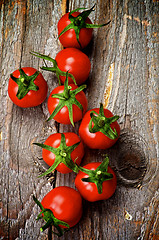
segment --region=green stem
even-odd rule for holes
[[[67,153],[63,150],[61,150],[60,154],[62,157],[66,157],[67,155]]]
[[[21,77],[17,78],[11,74],[10,76],[13,81],[17,83],[18,87],[18,90],[16,95],[19,100],[23,99],[25,96],[30,90],[37,91],[39,90],[39,88],[36,84],[35,86],[34,80],[36,79],[40,72],[38,71],[36,71],[33,75],[29,76],[25,73],[23,69],[19,69],[20,75],[20,76]]]
[[[98,123],[98,125],[101,129],[105,124],[105,119],[106,118],[103,117],[99,118]]]
[[[90,112],[90,116],[91,118],[89,124],[89,132],[93,133],[100,132],[101,132],[109,138],[113,140],[117,138],[118,138],[118,134],[115,128],[114,127],[114,131],[111,127],[111,123],[112,123],[118,120],[119,116],[115,116],[108,118],[104,115],[104,111],[103,104],[100,104],[99,114],[97,113],[93,110]]]
[[[83,22],[83,20],[82,16],[77,16],[79,17],[75,18],[74,23],[75,26],[80,26]]]
[[[70,90],[73,88],[71,86],[67,86],[65,83],[65,89],[63,93],[64,98],[67,100],[70,98]],[[65,80],[65,82],[66,82],[66,81]]]

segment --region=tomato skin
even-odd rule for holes
[[[24,108],[33,107],[40,105],[46,98],[48,89],[47,83],[43,77],[41,73],[39,73],[39,74],[35,80],[34,79],[35,86],[36,84],[39,88],[39,90],[35,91],[31,90],[20,100],[18,99],[16,95],[18,91],[18,84],[11,79],[11,78],[9,79],[8,90],[8,94],[13,103],[20,107]],[[33,75],[37,70],[31,67],[25,67],[21,69],[29,76]],[[21,77],[20,76],[20,73],[18,69],[13,72],[13,76],[17,78]]]
[[[83,113],[74,103],[73,108],[73,121],[76,122],[82,119],[84,113],[86,112],[88,104],[87,99],[83,91],[81,91],[75,96],[78,101],[82,104],[83,108]],[[53,99],[52,94],[62,93],[64,90],[64,85],[63,85],[55,88],[51,93],[48,99],[48,109],[50,114],[52,114],[52,113],[58,104],[59,103],[59,99],[58,98],[54,98]],[[57,114],[54,118],[54,120],[60,123],[65,124],[71,124],[69,117],[69,114],[68,109],[65,105]],[[78,88],[75,84],[68,85],[72,87],[71,91]]]
[[[80,144],[73,150],[71,154],[71,158],[73,161],[74,163],[75,159],[78,166],[79,165],[84,155],[84,149],[83,144],[81,141]],[[54,148],[58,148],[60,146],[61,140],[61,135],[60,133],[56,133],[51,135],[47,138],[47,139],[44,144],[48,145]],[[66,143],[67,146],[71,146],[80,141],[80,138],[75,133],[71,132],[66,132],[68,133],[62,133],[65,135]],[[45,149],[43,149],[42,152],[42,156],[45,162],[50,166],[52,166],[55,160],[55,154]],[[67,167],[64,163],[60,163],[57,167],[56,170],[64,174],[67,173],[71,172],[72,170]]]
[[[91,64],[89,59],[88,56],[81,51],[75,48],[67,48],[65,49],[64,49],[57,54],[55,59],[60,70],[65,72],[69,71],[75,78],[77,85],[81,85],[82,83],[86,81],[89,75],[91,67]],[[66,78],[65,76],[60,76],[60,79],[63,84]],[[68,80],[69,84],[74,82],[73,81],[72,78],[68,77]]]
[[[111,197],[114,193],[117,185],[117,181],[116,176],[113,170],[108,166],[108,173],[109,173],[113,174],[113,178],[110,180],[104,181],[102,185],[102,193],[100,194],[98,193],[97,186],[96,187],[95,183],[89,182],[84,182],[80,179],[88,177],[88,175],[87,174],[80,171],[77,175],[75,179],[75,185],[82,197],[88,201],[93,202],[101,200],[105,200]],[[93,162],[84,166],[83,168],[94,170],[102,163],[100,162]]]
[[[112,147],[118,139],[119,138],[117,138],[113,140],[109,138],[102,133],[101,132],[91,133],[89,131],[89,123],[91,119],[90,114],[90,113],[92,110],[98,113],[99,113],[99,108],[95,108],[88,111],[84,116],[80,125],[79,130],[79,134],[84,143],[90,148],[93,149],[106,149]],[[111,128],[113,129],[115,128],[118,134],[119,137],[120,133],[120,127],[117,121],[110,124]],[[113,115],[108,109],[104,109],[104,115],[109,118],[113,116]]]
[[[65,186],[59,186],[61,187],[57,187],[50,191],[43,199],[41,203],[43,206],[43,207],[51,210],[56,218],[69,224],[70,228],[71,227],[77,224],[81,218],[82,214],[82,199],[80,195],[75,189]],[[63,228],[65,227],[63,226],[59,226]]]
[[[63,47],[70,48],[70,47],[75,48],[81,48],[76,38],[76,35],[74,29],[70,29],[59,37],[59,39]],[[83,48],[84,48],[88,45],[92,38],[92,34],[93,30],[92,28],[83,28],[80,30],[79,37],[79,41],[82,47]],[[60,34],[65,27],[71,23],[71,22],[69,19],[69,13],[64,14],[58,23],[58,35]],[[81,12],[75,12],[71,14],[73,17],[77,17],[80,13]],[[92,24],[91,20],[87,17],[86,21],[84,22],[91,24]]]

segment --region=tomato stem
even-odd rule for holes
[[[105,118],[103,117],[101,117],[98,122],[98,125],[100,128],[104,126],[105,124]]]
[[[16,95],[19,100],[23,99],[25,96],[30,90],[37,91],[39,90],[39,88],[34,82],[35,78],[36,79],[40,72],[38,71],[36,71],[33,75],[29,76],[26,74],[25,73],[23,69],[19,69],[20,75],[20,76],[21,77],[17,78],[11,74],[10,76],[13,81],[17,83],[18,87],[18,90]]]
[[[66,157],[67,155],[67,154],[63,149],[62,151],[61,149],[60,154],[62,157]]]
[[[65,89],[63,93],[64,98],[67,100],[70,98],[70,90],[73,88],[71,86],[67,86],[65,83]]]
[[[89,123],[89,132],[92,133],[101,132],[109,138],[113,140],[117,138],[118,138],[118,134],[115,128],[113,129],[111,128],[111,124],[119,119],[119,116],[115,116],[108,118],[104,115],[104,110],[103,105],[101,102],[100,107],[99,114],[94,111],[91,111],[90,114],[91,119]]]
[[[97,175],[101,175],[102,171],[100,169],[98,172],[97,170]]]
[[[25,80],[25,78],[23,77],[21,77],[20,80],[23,84]]]
[[[79,17],[75,18],[74,23],[75,26],[81,26],[79,25],[83,24],[83,20],[82,16],[77,16]]]

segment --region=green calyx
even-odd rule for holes
[[[81,44],[79,40],[79,34],[81,29],[84,28],[99,28],[107,25],[111,22],[110,21],[107,23],[98,25],[96,24],[90,24],[85,22],[87,18],[94,9],[95,5],[93,7],[87,10],[85,10],[87,8],[78,8],[74,10],[69,13],[69,20],[72,22],[68,25],[67,25],[59,35],[58,38],[67,31],[71,29],[74,29],[76,36],[76,38],[81,48]],[[73,17],[73,13],[78,11],[80,10],[84,10],[86,11],[81,12],[77,17]]]
[[[91,119],[89,123],[89,132],[93,133],[100,132],[101,132],[109,138],[113,140],[117,138],[118,137],[118,133],[117,133],[116,129],[113,130],[110,125],[114,122],[118,120],[119,118],[119,116],[115,116],[108,118],[104,115],[104,111],[103,104],[100,104],[100,107],[99,114],[94,111],[91,111],[90,114]]]
[[[52,232],[55,234],[60,237],[63,235],[64,231],[59,225],[66,227],[68,230],[69,226],[70,225],[65,222],[58,219],[54,216],[52,211],[49,209],[45,209],[35,196],[33,194],[33,199],[38,206],[40,207],[41,211],[39,215],[38,215],[36,220],[43,219],[46,223],[45,225],[40,228],[40,229],[42,232],[48,228],[48,227],[53,226],[55,227],[58,232]]]
[[[103,193],[102,192],[102,185],[104,181],[107,181],[112,179],[113,178],[113,174],[107,172],[108,169],[109,159],[107,156],[104,161],[100,164],[96,170],[92,170],[84,168],[80,166],[78,166],[79,170],[82,172],[86,173],[89,177],[87,178],[82,178],[82,181],[87,182],[91,182],[96,184],[98,191],[99,194]]]
[[[39,87],[35,85],[34,80],[36,79],[40,72],[38,71],[36,71],[33,75],[29,76],[24,73],[23,69],[19,69],[20,75],[20,77],[18,78],[14,77],[13,74],[10,75],[11,79],[18,84],[18,91],[16,95],[19,100],[20,100],[25,97],[25,96],[30,90],[37,91],[38,91]]]
[[[71,146],[67,146],[66,143],[65,135],[62,132],[61,137],[61,142],[59,147],[58,148],[54,148],[48,145],[43,144],[39,143],[33,143],[36,145],[42,147],[42,148],[47,150],[55,154],[55,160],[52,166],[45,172],[38,177],[40,177],[44,176],[50,173],[55,170],[57,166],[61,163],[65,164],[68,168],[77,173],[78,172],[78,168],[76,164],[72,161],[71,156],[72,151],[81,143],[79,142]]]
[[[50,57],[46,55],[41,54],[37,52],[32,51],[32,52],[29,53],[32,54],[32,55],[42,59],[45,60],[50,61],[53,65],[52,67],[48,67],[42,66],[41,69],[44,70],[48,71],[55,72],[59,82],[59,85],[61,85],[60,76],[64,76],[66,77],[67,72],[63,71],[61,71],[57,65],[57,63],[55,59],[53,59]],[[69,75],[70,79],[71,77],[75,85],[77,85],[76,81],[74,77],[71,73],[68,73],[68,77]]]
[[[50,116],[48,120],[48,121],[54,118],[59,111],[65,106],[68,108],[69,116],[70,121],[73,126],[74,126],[73,117],[73,104],[74,104],[82,111],[83,111],[83,107],[81,103],[77,100],[75,96],[85,88],[86,88],[86,85],[82,85],[79,87],[73,90],[71,90],[71,86],[68,85],[68,71],[66,74],[66,79],[64,83],[64,91],[62,93],[54,94],[52,96],[53,98],[57,98],[59,99],[59,103]]]

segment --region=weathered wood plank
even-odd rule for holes
[[[158,238],[158,230],[154,227],[158,225],[158,174],[158,142],[159,138],[158,131],[158,122],[156,117],[158,114],[158,72],[156,68],[156,63],[158,66],[158,41],[156,37],[158,30],[158,3],[154,2],[122,1],[97,1],[97,5],[93,20],[100,22],[111,20],[111,24],[105,29],[103,28],[95,31],[93,40],[89,47],[87,53],[91,60],[92,68],[88,82],[87,94],[88,98],[89,108],[97,107],[101,101],[113,112],[120,115],[120,125],[123,130],[120,141],[108,151],[92,151],[86,148],[86,154],[82,164],[92,161],[100,161],[103,159],[102,154],[107,152],[110,157],[110,163],[117,173],[119,180],[118,187],[115,194],[110,200],[99,203],[92,204],[84,202],[84,207],[86,211],[79,225],[78,235],[76,237],[76,231],[74,237],[81,239],[145,239]],[[134,157],[146,161],[150,161],[145,177],[139,188],[129,187],[142,177],[142,172],[136,171]],[[58,175],[57,184],[70,184],[72,187],[73,177]],[[72,9],[81,6],[92,7],[92,2],[86,2],[70,1],[69,7]],[[129,161],[129,166],[123,164],[124,172],[120,171],[122,158]],[[125,209],[133,216],[132,222],[125,219]],[[72,237],[72,233],[69,233],[62,238],[67,239]],[[61,126],[61,131],[65,131],[69,128]],[[129,160],[125,155],[129,153]],[[155,177],[150,182],[151,177]]]
[[[14,105],[8,97],[7,93],[7,89],[9,74],[19,67],[28,66],[34,67],[38,69],[43,63],[29,54],[30,51],[34,50],[42,53],[49,54],[54,57],[61,47],[57,42],[57,32],[56,25],[62,11],[62,1],[3,1],[1,8],[1,84],[1,156],[1,206],[2,210],[1,214],[2,230],[3,231],[0,235],[6,239],[14,239],[18,236],[18,239],[47,239],[47,231],[41,235],[40,230],[41,223],[37,223],[35,219],[39,210],[35,205],[32,199],[32,193],[36,194],[40,200],[52,187],[47,179],[38,179],[39,172],[39,168],[34,165],[34,161],[32,149],[32,144],[37,137],[44,135],[49,132],[56,132],[53,121],[51,125],[45,125],[46,114],[48,114],[46,110],[47,99],[43,106],[39,106],[31,109],[22,109]],[[52,74],[44,73],[44,78],[48,81],[49,90],[57,85],[56,79]]]
[[[159,84],[159,72],[158,68],[159,62],[159,43],[158,39],[159,27],[159,1],[127,1],[108,1],[96,0],[96,10],[90,16],[93,22],[102,23],[111,20],[109,26],[95,30],[92,41],[85,52],[90,57],[92,68],[87,82],[88,86],[86,92],[88,99],[89,108],[98,107],[101,101],[115,114],[121,115],[119,121],[122,131],[121,137],[115,146],[106,151],[86,149],[86,153],[82,164],[92,161],[102,161],[104,152],[110,156],[110,163],[118,175],[118,184],[116,192],[112,198],[106,201],[91,203],[84,201],[84,213],[80,223],[64,235],[61,239],[115,239],[159,239],[159,225],[158,210],[159,198],[158,189],[159,183],[158,155],[159,129],[158,118],[159,106],[158,102]],[[42,65],[42,61],[28,54],[32,50],[37,51],[55,57],[61,47],[57,39],[57,22],[63,12],[79,7],[92,7],[92,1],[26,1],[4,1],[1,5],[0,39],[1,43],[1,106],[0,111],[2,117],[0,121],[1,131],[1,195],[0,199],[1,213],[1,235],[8,239],[47,239],[47,232],[42,234],[39,230],[41,222],[37,223],[35,219],[39,209],[34,205],[31,194],[35,193],[40,200],[53,187],[46,178],[38,179],[39,169],[46,168],[40,159],[37,166],[33,164],[42,153],[31,145],[38,140],[45,140],[48,135],[54,132],[73,131],[78,133],[79,122],[74,127],[55,124],[53,120],[48,123],[44,122],[48,116],[47,105],[47,99],[41,106],[30,109],[21,109],[12,104],[7,95],[7,86],[9,75],[14,69],[24,66],[33,66],[38,69]],[[66,175],[57,173],[56,186],[65,185],[75,188],[74,183],[75,174],[71,173]],[[44,76],[48,82],[50,92],[57,84],[54,74],[43,72]],[[145,166],[144,161],[149,160],[148,170],[143,180],[142,178],[143,171],[137,160]],[[133,216],[131,221],[125,220],[125,210]],[[52,239],[58,239],[54,235]],[[143,181],[138,182],[139,178]]]

